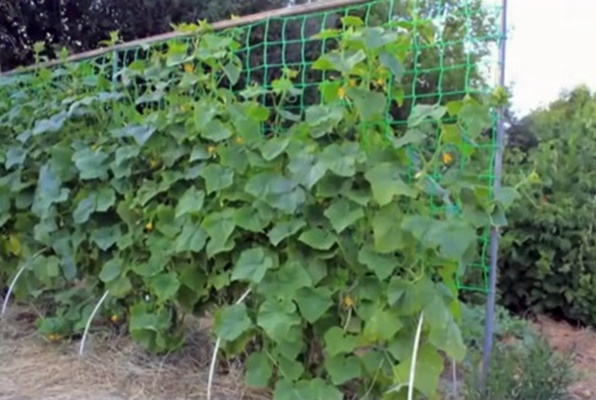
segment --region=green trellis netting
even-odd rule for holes
[[[303,91],[285,111],[297,117],[307,105],[318,101],[317,84],[327,77],[325,73],[311,70],[310,66],[332,41],[314,36],[324,30],[341,27],[341,18],[350,15],[361,17],[368,26],[392,26],[394,30],[409,25],[421,40],[414,40],[411,63],[405,66],[403,104],[400,108],[386,106],[386,126],[396,130],[405,127],[406,119],[415,104],[445,102],[469,95],[490,93],[493,89],[492,75],[498,67],[496,53],[500,41],[505,40],[499,28],[500,7],[485,5],[482,0],[378,0],[366,2],[360,1],[308,13],[275,16],[226,29],[228,34],[231,30],[241,45],[237,52],[243,63],[237,72],[241,78],[236,85],[240,91],[252,82],[268,88],[286,67],[299,72],[294,84]],[[76,71],[82,85],[78,90],[84,93],[86,84],[91,90],[98,86],[128,84],[131,98],[144,107],[165,107],[159,96],[172,76],[163,76],[164,85],[145,85],[143,81],[123,82],[123,71],[133,69],[152,56],[154,50],[176,49],[181,58],[190,50],[194,37],[192,33],[164,39],[126,44],[71,61],[57,62],[46,68],[36,68],[0,76],[0,97],[9,105],[11,96],[37,93],[48,98],[54,93],[70,90],[66,71]],[[485,291],[488,271],[488,231],[477,238],[482,245],[477,261],[470,266],[465,280],[459,280],[460,289]],[[492,186],[493,176],[492,168],[496,142],[492,140],[482,145],[481,151],[486,156],[484,165],[471,165],[462,159],[459,165],[484,180],[488,186]],[[496,120],[495,114],[491,136],[495,136]],[[415,26],[419,21],[427,21],[426,25]],[[0,103],[0,114],[6,112]],[[0,160],[8,167],[9,160]]]

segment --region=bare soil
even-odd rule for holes
[[[572,357],[574,368],[578,378],[577,382],[573,386],[571,390],[574,397],[579,400],[592,400],[596,399],[596,332],[592,329],[575,327],[565,322],[560,322],[544,317],[540,317],[533,324],[536,330],[544,335],[555,350],[568,357]]]
[[[36,314],[28,308],[12,305],[4,319],[0,321],[0,400],[206,400],[208,373],[214,343],[208,332],[209,322],[195,320],[188,326],[187,343],[181,351],[160,357],[150,355],[124,336],[95,332],[88,338],[84,356],[78,357],[79,342],[51,343],[36,333],[33,324]],[[590,329],[578,328],[565,323],[542,317],[533,322],[535,329],[544,334],[554,348],[567,356],[571,356],[579,379],[571,390],[577,400],[596,400],[596,332]],[[225,365],[217,370],[212,391],[212,400],[264,400],[272,398],[269,392],[247,391],[242,384],[241,366]]]

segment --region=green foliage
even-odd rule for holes
[[[297,72],[288,70],[268,87],[250,87],[238,94],[221,83],[230,78],[230,65],[238,65],[234,35],[205,31],[188,41],[175,41],[151,50],[151,58],[125,67],[115,81],[89,76],[86,63],[4,79],[0,89],[1,169],[0,187],[1,255],[7,272],[14,272],[18,262],[41,248],[45,249],[19,281],[17,292],[21,297],[42,296],[60,306],[54,319],[72,312],[81,314],[74,327],[46,321],[46,333],[58,326],[63,334],[78,332],[86,312],[76,295],[91,301],[108,289],[112,304],[128,310],[130,335],[151,351],[162,352],[182,345],[180,314],[215,311],[215,328],[227,356],[251,352],[245,366],[248,385],[275,387],[275,398],[341,399],[343,390],[361,397],[365,391],[386,399],[403,399],[407,385],[415,327],[421,312],[425,316],[415,389],[433,400],[443,367],[443,354],[460,362],[466,351],[458,323],[457,279],[478,256],[478,235],[490,226],[491,218],[510,205],[511,191],[493,200],[486,180],[441,157],[446,150],[471,163],[485,140],[480,133],[490,122],[490,107],[468,95],[454,103],[415,106],[404,130],[392,129],[384,113],[395,100],[391,94],[403,88],[392,74],[408,55],[403,49],[411,48],[415,25],[403,33],[380,27],[365,27],[361,19],[344,18],[345,30],[322,33],[337,42],[337,50],[324,53],[312,68],[336,75],[318,85],[322,101],[290,116],[283,107],[300,88],[294,82]],[[131,82],[143,78],[155,108],[130,95]],[[276,107],[268,108],[257,100],[261,94],[275,95]],[[249,287],[252,293],[240,304],[233,303]],[[35,91],[18,88],[23,79]],[[266,122],[269,135],[261,134]]]
[[[538,139],[540,144],[526,153],[510,152],[506,166],[508,173],[506,178],[510,183],[519,179],[515,171],[530,165],[536,170],[535,179],[540,178],[541,184],[532,186],[512,210],[509,218],[511,222],[504,235],[501,252],[501,286],[503,304],[515,310],[523,311],[527,310],[539,313],[546,312],[588,324],[596,324],[596,297],[594,289],[596,282],[596,244],[593,233],[593,223],[596,210],[596,163],[592,154],[596,149],[596,126],[593,122],[593,116],[596,111],[596,97],[585,88],[580,87],[566,95],[546,108],[533,113],[523,122]]]
[[[476,305],[462,304],[461,308],[462,322],[462,335],[467,348],[476,352],[482,351],[484,335],[486,309],[486,305]],[[503,340],[518,339],[523,339],[527,337],[531,334],[531,328],[529,323],[525,320],[511,315],[509,311],[500,305],[496,305],[495,310],[494,336],[497,341]]]
[[[535,336],[531,336],[519,344],[497,346],[493,354],[487,388],[487,392],[479,391],[476,376],[468,380],[467,391],[463,399],[470,400],[530,400],[567,400],[572,398],[569,391],[570,387],[574,381],[572,366],[570,359],[560,356],[553,351],[545,339]]]

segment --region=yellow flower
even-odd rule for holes
[[[148,231],[152,231],[154,227],[152,222],[149,222],[145,224],[145,230]]]
[[[216,150],[214,146],[208,146],[207,149],[208,153],[211,154],[215,153],[215,149]]]
[[[120,321],[120,317],[116,314],[114,314],[110,316],[110,320],[112,323],[116,323]]]
[[[243,138],[238,136],[235,138],[235,142],[238,144],[243,144],[244,142]]]
[[[50,333],[47,337],[50,342],[56,342],[60,340],[61,338],[61,336],[59,335],[54,333]]]
[[[345,97],[346,93],[346,91],[344,87],[340,87],[338,90],[338,96],[341,100],[342,99]]]
[[[376,80],[376,84],[381,87],[384,87],[385,85],[385,80],[382,78],[380,78]]]
[[[191,64],[184,64],[184,69],[186,73],[192,73],[194,70],[194,66]]]
[[[149,164],[152,169],[156,168],[159,164],[159,161],[153,158],[151,160],[150,158]]]
[[[531,183],[540,183],[541,181],[540,177],[536,171],[534,170],[528,177],[528,181]]]
[[[355,304],[354,300],[349,296],[346,296],[343,301],[344,305],[346,308],[350,308],[354,306]]]
[[[355,87],[357,85],[356,80],[352,79],[349,82],[349,86],[351,87]]]
[[[451,154],[447,152],[444,152],[442,155],[442,160],[444,164],[450,164],[452,162],[453,158]]]

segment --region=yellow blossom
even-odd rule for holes
[[[191,64],[184,64],[184,69],[186,73],[192,73],[194,70],[194,66]]]
[[[346,296],[343,301],[344,305],[346,308],[350,308],[354,306],[355,304],[354,300],[349,296]]]
[[[338,96],[341,100],[342,99],[345,97],[346,93],[346,91],[344,87],[340,87],[338,90]]]
[[[157,167],[159,165],[159,161],[153,158],[149,160],[149,164],[152,169]]]
[[[56,342],[60,340],[61,338],[61,336],[57,334],[53,333],[50,333],[47,337],[47,339],[51,342]]]
[[[451,154],[447,152],[444,152],[442,155],[442,160],[444,164],[450,164],[452,162],[453,158]]]
[[[152,222],[149,222],[145,224],[145,230],[148,231],[152,231],[154,227]]]

